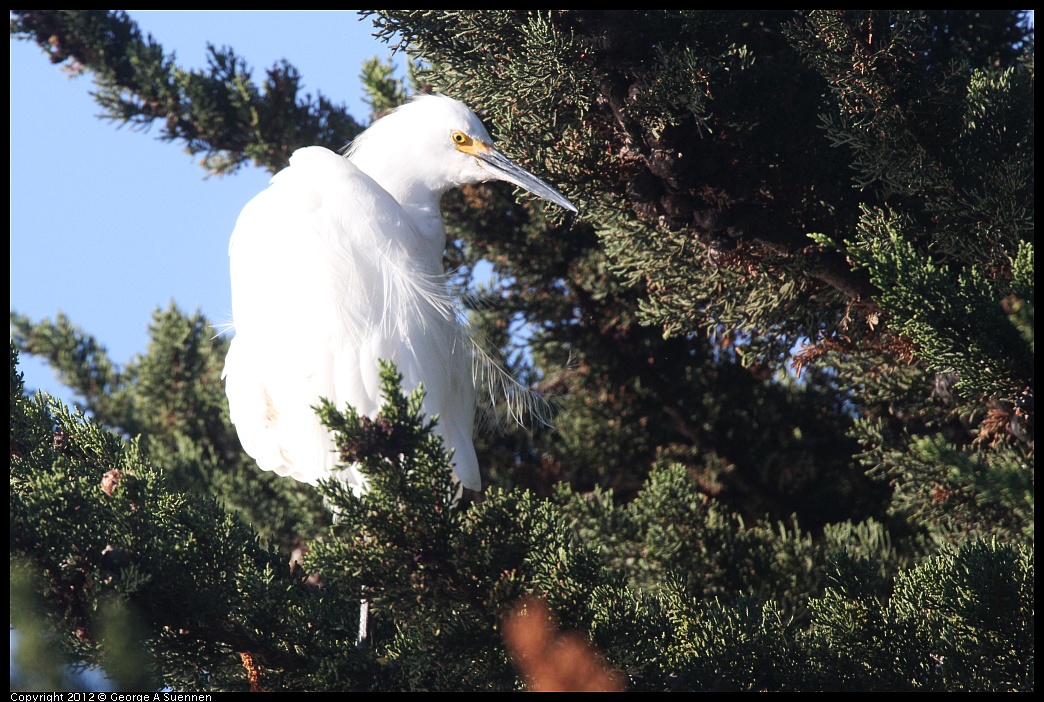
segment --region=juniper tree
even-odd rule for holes
[[[393,368],[384,373],[387,404],[378,420],[363,420],[345,408],[324,408],[346,461],[360,461],[381,488],[359,498],[330,483],[317,490],[272,478],[250,466],[229,425],[219,377],[226,342],[210,338],[204,316],[157,310],[148,352],[121,367],[69,319],[33,321],[12,312],[12,349],[45,356],[83,399],[91,421],[22,391],[12,356],[12,554],[41,585],[40,608],[72,661],[105,666],[119,646],[145,651],[149,676],[123,685],[164,684],[181,689],[514,689],[523,684],[500,635],[502,618],[527,593],[545,597],[560,627],[582,631],[634,689],[1033,689],[1033,35],[1022,14],[1012,11],[383,11],[369,14],[379,32],[416,58],[420,70],[405,82],[375,62],[364,71],[375,114],[424,89],[448,92],[487,116],[506,153],[561,187],[582,214],[562,224],[500,185],[474,186],[446,197],[451,263],[465,287],[477,260],[492,262],[496,283],[473,291],[473,323],[506,366],[554,402],[552,425],[483,433],[479,445],[487,493],[454,503],[445,457],[417,403],[397,391]],[[300,99],[295,69],[276,65],[257,86],[243,57],[215,49],[207,71],[184,72],[123,13],[19,10],[12,21],[12,36],[35,40],[55,62],[74,60],[95,77],[98,103],[116,120],[156,124],[220,175],[252,163],[275,171],[299,145],[343,146],[362,126],[324,99]],[[355,650],[357,603],[363,591],[374,606],[372,649]],[[524,351],[516,345],[519,325],[530,331]]]

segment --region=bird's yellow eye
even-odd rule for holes
[[[451,137],[452,139],[457,146],[470,146],[472,143],[472,139],[465,134],[458,131],[453,131]]]

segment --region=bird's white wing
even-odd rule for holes
[[[347,402],[371,417],[379,408],[379,359],[394,361],[403,375],[404,390],[410,391],[423,381],[427,394],[423,408],[439,408],[440,430],[454,453],[456,475],[464,486],[478,490],[480,482],[472,438],[474,387],[471,375],[471,346],[444,285],[440,257],[416,233],[394,199],[346,159],[319,146],[296,151],[289,167],[273,177],[270,187],[253,199],[242,211],[230,241],[233,317],[235,332],[224,371],[231,416],[244,447],[262,468],[312,483],[329,474],[338,459],[333,442],[312,408],[324,396],[341,408]],[[362,489],[364,478],[351,469],[341,476],[350,485]]]

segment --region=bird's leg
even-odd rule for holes
[[[360,602],[359,628],[358,633],[357,647],[360,651],[366,648],[368,641],[368,631],[369,603],[364,597]]]

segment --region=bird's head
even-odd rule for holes
[[[377,121],[354,141],[346,154],[354,163],[389,190],[410,191],[419,187],[438,195],[453,187],[493,180],[506,181],[572,212],[578,209],[555,188],[511,161],[492,145],[493,140],[479,118],[463,103],[442,95],[423,95],[415,98]]]

